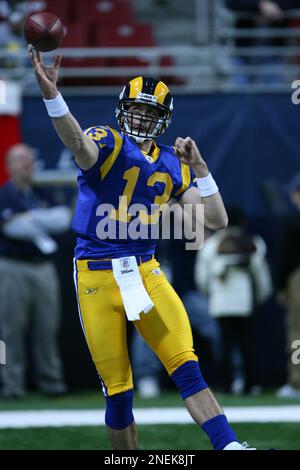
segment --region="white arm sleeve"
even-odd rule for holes
[[[46,233],[52,234],[56,234],[61,233],[65,231],[70,227],[71,223],[72,214],[70,209],[66,206],[56,206],[56,207],[44,209],[35,209],[31,211],[32,219],[35,223],[39,225]]]
[[[30,212],[20,214],[16,215],[11,221],[7,222],[3,225],[2,230],[3,234],[9,238],[20,241],[26,241],[34,243],[41,253],[48,255],[53,253],[58,250],[57,243],[50,237],[47,234],[41,226],[34,221]]]
[[[2,227],[2,231],[5,236],[12,239],[23,241],[31,241],[35,239],[41,232],[40,228],[33,220],[30,212],[25,212],[27,213],[22,213],[14,216],[11,220],[5,223]]]
[[[262,303],[266,301],[271,295],[273,290],[272,279],[270,269],[267,262],[265,258],[266,252],[267,251],[265,243],[261,237],[255,235],[254,241],[257,248],[257,252],[252,256],[250,264],[250,268],[252,273],[255,285],[256,291],[256,299],[258,303]]]
[[[273,288],[272,283],[271,275],[269,267],[265,259],[260,258],[255,258],[251,263],[251,270],[253,274],[254,281],[256,290],[256,299],[258,303],[262,303],[266,301],[272,293]]]
[[[207,295],[208,293],[208,288],[209,270],[208,261],[209,261],[207,256],[205,246],[203,249],[198,251],[197,254],[196,258],[194,275],[195,283],[198,289]]]

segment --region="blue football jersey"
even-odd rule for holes
[[[193,172],[188,165],[181,163],[174,153],[174,147],[157,144],[153,144],[150,155],[146,155],[132,139],[112,128],[99,126],[89,128],[84,132],[98,145],[99,153],[97,161],[89,170],[79,170],[78,179],[78,196],[73,223],[73,228],[77,235],[77,245],[75,251],[75,257],[79,259],[98,259],[137,255],[154,255],[157,237],[151,237],[150,228],[147,237],[144,230],[140,237],[136,236],[138,225],[149,228],[157,219],[157,207],[167,203],[172,198],[179,198],[186,190],[195,185]],[[136,230],[132,231],[133,225]]]

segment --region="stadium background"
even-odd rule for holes
[[[273,50],[271,45],[264,49],[265,57],[260,47],[250,48],[262,58],[259,66],[247,63],[240,68],[233,60],[236,56],[234,20],[239,13],[227,10],[222,0],[208,1],[202,0],[187,2],[185,6],[178,0],[150,2],[117,0],[96,2],[72,2],[43,1],[43,8],[58,14],[70,29],[63,47],[76,49],[62,49],[64,60],[61,76],[61,89],[71,110],[84,128],[99,124],[115,126],[114,111],[122,84],[131,76],[154,73],[168,83],[176,96],[172,126],[159,141],[172,144],[176,137],[190,135],[196,140],[221,190],[225,203],[238,203],[246,213],[250,232],[259,233],[267,243],[269,263],[276,278],[277,250],[283,220],[292,210],[282,186],[299,170],[299,107],[292,103],[292,82],[300,76],[297,20],[300,11],[287,12],[291,27],[283,29],[290,41],[275,55],[280,57],[280,64],[268,63]],[[21,130],[22,140],[32,145],[36,150],[38,165],[35,184],[49,186],[71,205],[74,200],[75,190],[72,157],[57,138],[45,111],[26,59],[21,69],[15,68],[10,72],[23,86],[22,111],[16,118]],[[98,388],[98,381],[85,344],[78,319],[72,277],[72,261],[74,238],[71,232],[60,237],[60,250],[56,259],[61,282],[63,313],[63,321],[60,341],[67,382],[72,391]],[[284,383],[286,371],[284,313],[273,297],[255,313],[256,342],[255,349],[257,369],[262,385],[272,389]],[[181,278],[184,285],[191,283],[194,258],[192,254],[188,257],[189,269]],[[94,57],[88,58],[87,49],[81,47],[100,47],[105,57],[98,59],[96,49],[88,50]],[[95,21],[93,10],[95,3],[104,5]],[[278,80],[267,80],[265,76],[279,72]],[[182,267],[179,263],[173,266],[180,278]],[[23,407],[35,408],[32,400]],[[266,29],[264,39],[273,33]],[[204,368],[209,376],[209,370],[203,358]],[[30,383],[32,372],[29,366],[28,377]],[[274,404],[273,399],[261,402]],[[111,12],[108,21],[105,11]],[[37,407],[42,406],[37,398]]]
[[[291,103],[291,94],[251,95],[240,94],[225,96],[212,94],[185,96],[176,96],[172,126],[159,141],[163,143],[174,142],[178,135],[189,135],[194,136],[208,164],[220,187],[225,203],[235,203],[241,205],[249,219],[249,231],[261,234],[267,243],[270,261],[273,266],[274,275],[276,270],[276,249],[280,232],[282,213],[282,206],[273,207],[270,203],[268,188],[277,182],[279,189],[298,169],[298,130],[299,108]],[[276,386],[284,381],[284,329],[282,312],[273,300],[266,303],[257,314],[256,340],[263,384]],[[74,244],[71,233],[68,238],[64,235],[65,245],[57,257],[63,292],[65,330],[62,334],[62,344],[72,386],[83,387],[87,385],[82,375],[78,378],[75,372],[79,361],[85,364],[84,371],[88,360],[81,358],[80,348],[71,347],[75,336],[67,333],[72,325],[78,342],[81,338],[77,316],[72,314],[76,309],[72,283],[72,267],[70,261]],[[24,101],[24,109],[22,119],[22,128],[25,141],[38,150],[47,170],[55,169],[63,173],[66,169],[57,169],[64,149],[50,124],[41,99],[27,97]],[[115,126],[114,111],[117,101],[116,96],[78,97],[68,96],[68,105],[84,128],[100,124]],[[191,264],[188,276],[192,282],[193,267]],[[270,322],[272,326],[272,335],[268,334]],[[182,270],[182,266],[175,265],[174,269]],[[284,193],[282,193],[282,204],[284,204]],[[33,126],[31,115],[35,116]],[[78,357],[74,360],[75,349]],[[67,160],[66,152],[63,159]]]

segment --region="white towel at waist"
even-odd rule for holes
[[[128,320],[130,321],[141,320],[139,315],[142,311],[147,314],[151,310],[154,305],[145,288],[142,281],[135,256],[131,256],[117,259],[112,259],[112,267],[114,276],[120,289],[121,295]]]

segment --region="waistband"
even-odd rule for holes
[[[87,264],[88,268],[92,271],[105,270],[112,270],[112,264],[111,260],[95,260],[93,261],[88,261]],[[146,255],[142,256],[135,256],[138,265],[140,265],[145,262],[147,262],[154,258],[154,255]],[[122,257],[122,259],[126,259],[126,257]]]

